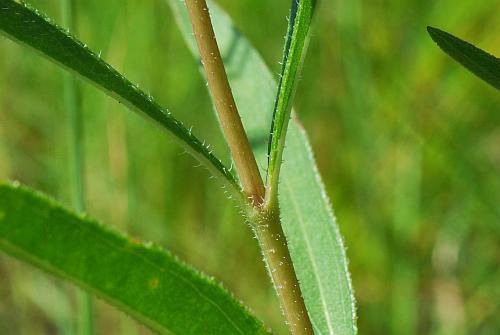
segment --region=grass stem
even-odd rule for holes
[[[76,79],[70,73],[64,73],[64,87],[65,107],[68,113],[69,119],[69,130],[70,140],[69,153],[71,168],[70,182],[71,186],[72,205],[77,211],[82,212],[85,210],[84,193],[84,164],[83,141],[83,127],[81,107],[81,91]],[[77,324],[77,333],[80,335],[93,335],[94,313],[92,299],[89,293],[78,289],[77,294],[78,315]],[[61,8],[64,24],[74,33],[76,29],[76,20],[75,5],[73,0],[61,0]]]

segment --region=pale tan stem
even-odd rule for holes
[[[259,172],[257,164],[239,115],[237,109],[226,74],[224,66],[216,40],[211,21],[208,8],[205,0],[186,0],[185,2],[187,7],[203,65],[206,73],[208,84],[220,121],[224,135],[226,139],[239,176],[243,191],[249,198],[254,205],[263,203],[265,190],[262,179]]]
[[[292,335],[314,335],[313,329],[307,311],[289,252],[286,239],[281,226],[278,206],[270,208],[266,208],[260,213],[249,220],[253,222],[255,231],[271,278],[275,287],[285,319]]]
[[[272,280],[279,297],[284,316],[293,335],[312,335],[313,331],[289,253],[286,240],[281,227],[278,206],[276,202],[263,206],[265,188],[259,172],[255,159],[245,132],[232,94],[213,29],[207,5],[205,0],[185,0],[202,61],[207,76],[208,84],[221,124],[240,178],[244,193],[250,198],[252,206],[248,206],[249,213],[248,217],[254,228],[262,250]]]

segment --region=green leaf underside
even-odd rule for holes
[[[306,303],[316,334],[331,334],[340,335],[357,333],[354,301],[344,248],[323,184],[317,170],[307,137],[296,119],[292,117],[287,134],[279,193],[283,227],[287,238],[292,258]],[[277,84],[268,68],[258,53],[232,23],[229,16],[213,3],[209,3],[215,31],[241,117],[254,149],[258,163],[264,175],[267,164],[268,132],[272,117]],[[183,34],[193,54],[197,55],[196,47],[191,28],[183,2],[176,0],[168,0]]]
[[[471,44],[437,28],[427,27],[428,32],[433,40],[435,41],[442,50],[474,74],[500,91],[500,59],[482,50]]]
[[[10,38],[34,49],[52,61],[93,84],[119,102],[157,122],[163,129],[167,130],[180,145],[196,159],[206,166],[215,175],[222,178],[239,192],[239,187],[234,177],[218,158],[213,155],[207,147],[165,109],[160,106],[149,96],[129,81],[79,41],[58,26],[45,16],[26,4],[21,4],[11,0],[0,0],[0,30]]]
[[[298,80],[297,80],[307,49],[309,32],[314,13],[316,2],[315,0],[292,0],[288,29],[287,32],[279,84],[274,108],[268,147],[268,183],[272,193],[276,193],[278,185],[280,167],[282,163],[282,156],[286,138],[286,134],[292,108],[293,100]]]
[[[173,256],[157,247],[144,244],[116,233],[100,224],[83,217],[73,214],[51,199],[23,187],[0,183],[0,249],[51,273],[69,280],[88,290],[131,315],[161,334],[268,334],[263,325],[224,289],[212,280],[182,263]]]

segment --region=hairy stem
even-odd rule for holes
[[[208,84],[227,141],[240,178],[244,193],[248,196],[251,201],[248,207],[248,218],[253,227],[261,248],[271,278],[278,296],[283,313],[292,335],[313,335],[311,323],[302,297],[300,288],[289,252],[285,236],[281,228],[279,209],[277,202],[264,205],[265,188],[259,173],[256,162],[241,121],[228,81],[213,29],[207,5],[205,0],[185,0],[203,65],[207,76]]]
[[[69,153],[71,168],[71,174],[70,178],[72,198],[72,205],[77,211],[82,212],[85,210],[83,181],[84,177],[83,131],[83,127],[81,107],[81,91],[76,79],[70,73],[64,73],[64,88],[65,104],[69,117],[69,128],[70,140]],[[78,335],[90,335],[94,334],[94,311],[92,299],[89,293],[78,289],[77,294],[78,313],[77,328]],[[61,9],[64,23],[74,34],[76,27],[76,20],[73,0],[61,0]]]
[[[293,335],[313,335],[313,329],[302,296],[301,291],[290,256],[286,239],[281,226],[278,206],[273,206],[257,213],[253,215],[249,215],[249,219],[255,231],[257,237],[271,278],[278,296],[284,317],[290,330]]]
[[[259,204],[263,201],[265,190],[259,170],[235,103],[227,77],[224,66],[216,40],[210,17],[209,11],[205,0],[185,0],[200,54],[207,78],[208,84],[220,121],[227,142],[238,173],[243,191],[253,204]]]

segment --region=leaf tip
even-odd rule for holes
[[[428,33],[433,40],[437,43],[439,44],[438,40],[440,35],[444,33],[443,31],[437,28],[431,26],[427,26],[426,28]]]

